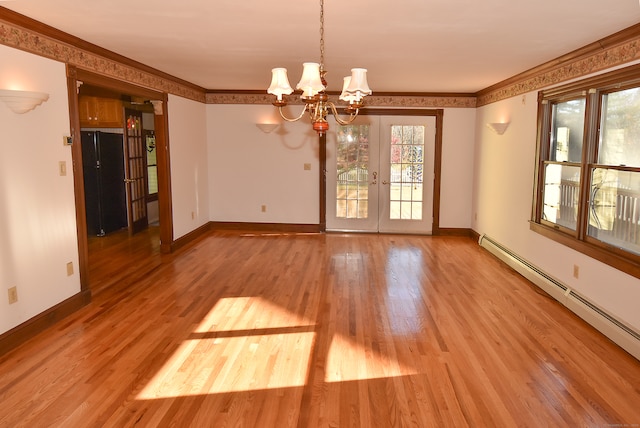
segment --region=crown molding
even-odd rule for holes
[[[640,23],[628,28],[524,72],[477,92],[478,106],[483,106],[530,92],[542,89],[617,67],[627,65],[640,59]]]
[[[262,91],[208,90],[88,42],[0,6],[0,44],[69,64],[81,69],[157,91],[169,93],[208,104],[271,104],[271,97]],[[617,67],[640,61],[640,23],[633,26],[472,94],[442,93],[375,93],[367,98],[368,104],[382,107],[451,108],[474,108],[542,89]],[[291,97],[291,104],[303,104],[295,97]]]
[[[88,42],[35,20],[0,6],[0,43],[7,46],[71,65],[75,67],[158,91],[170,93],[197,101],[204,102],[205,96],[205,89],[193,84]]]
[[[395,94],[391,93],[383,93],[375,94],[366,97],[366,104],[370,106],[408,108],[408,107],[421,108],[476,108],[476,98],[474,94],[424,93],[399,93]],[[266,90],[260,91],[209,90],[206,94],[206,104],[271,104],[273,100],[273,96],[266,93]],[[288,100],[289,104],[294,105],[300,105],[304,104],[299,97],[290,96]],[[329,99],[338,105],[339,103],[338,99],[339,93],[329,92]]]

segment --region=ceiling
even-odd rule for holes
[[[640,6],[637,0],[408,0],[325,0],[325,66],[330,90],[340,90],[342,81],[352,67],[367,67],[369,84],[374,92],[475,92],[640,22]],[[284,0],[138,0],[89,1],[85,0],[0,0],[0,5],[112,51],[208,89],[233,90],[266,90],[270,82],[270,71],[272,67],[287,66],[292,86],[299,80],[303,62],[318,62],[320,58],[319,37],[320,1]]]

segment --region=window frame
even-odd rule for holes
[[[625,250],[588,235],[589,215],[589,194],[591,186],[591,173],[596,168],[601,168],[625,171],[640,172],[640,167],[604,165],[598,163],[598,152],[600,148],[600,129],[602,117],[602,95],[627,89],[640,87],[640,65],[636,65],[539,92],[538,97],[537,139],[534,191],[530,226],[531,230],[633,276],[640,279],[640,255]],[[545,184],[545,165],[559,163],[550,160],[553,105],[582,97],[586,99],[582,151],[580,181],[576,230],[543,219],[544,202],[543,195]],[[562,164],[573,166],[574,162],[567,162]]]

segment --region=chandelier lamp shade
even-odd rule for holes
[[[367,82],[367,70],[363,68],[351,68],[351,76],[344,77],[342,92],[338,98],[348,103],[345,110],[349,118],[341,118],[334,103],[328,100],[326,89],[327,84],[325,79],[326,71],[324,67],[324,0],[320,0],[320,63],[310,62],[303,63],[302,76],[295,89],[302,91],[301,98],[305,105],[300,115],[294,118],[288,118],[281,109],[288,104],[284,95],[291,95],[294,91],[289,82],[286,68],[273,68],[271,84],[266,92],[276,97],[272,104],[278,108],[281,116],[284,120],[292,122],[300,120],[307,112],[314,130],[322,137],[330,127],[326,119],[329,113],[333,114],[336,121],[342,125],[346,125],[354,121],[360,109],[364,107],[363,98],[372,93]]]

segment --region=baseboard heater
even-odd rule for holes
[[[480,246],[484,248],[511,267],[516,271],[546,292],[569,309],[639,360],[640,360],[640,334],[631,327],[610,314],[591,301],[576,292],[561,282],[486,235],[481,235],[479,239]]]

